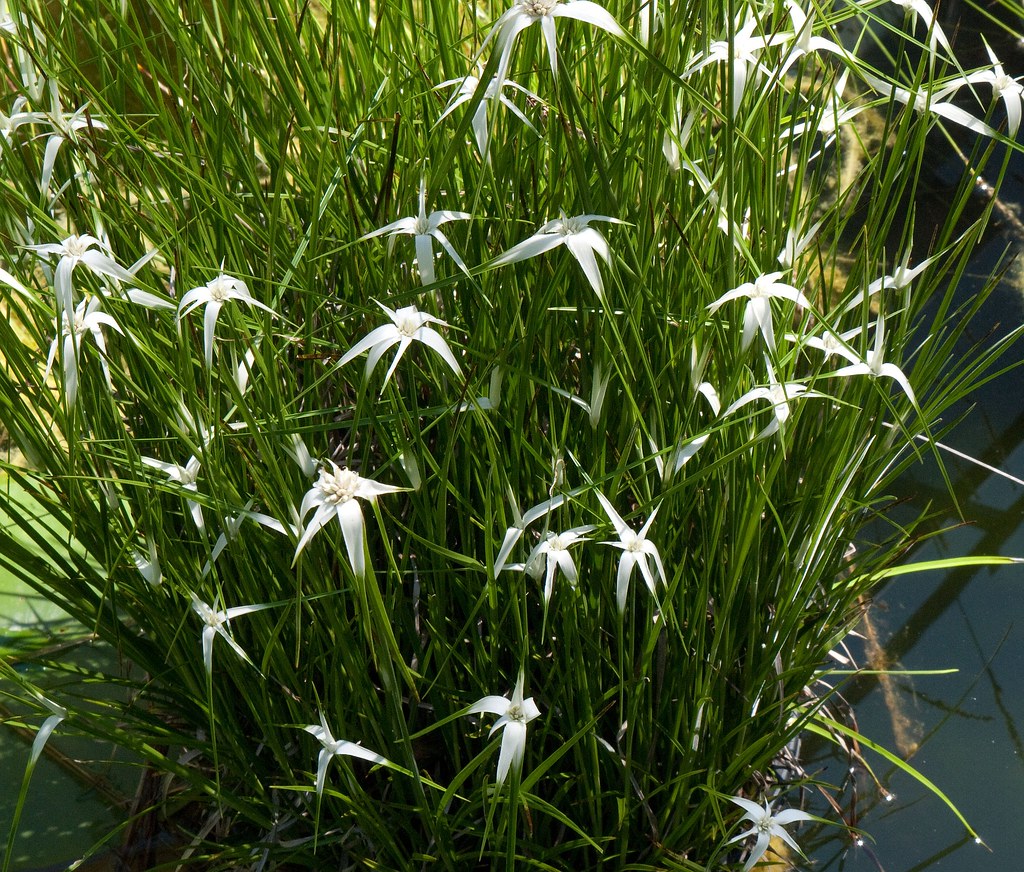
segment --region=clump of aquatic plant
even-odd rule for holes
[[[985,295],[960,303],[955,282],[985,231],[991,201],[966,214],[979,173],[997,188],[1013,145],[998,129],[1018,125],[1020,92],[1000,68],[963,70],[936,22],[888,25],[863,3],[865,18],[918,42],[919,64],[874,69],[834,29],[855,20],[853,7],[817,14],[796,4],[525,0],[510,6],[401,1],[11,2],[0,41],[4,63],[0,276],[8,318],[0,321],[0,422],[26,463],[9,463],[0,559],[133,665],[131,674],[91,676],[130,688],[123,706],[45,688],[12,670],[15,691],[45,715],[40,743],[67,730],[112,739],[171,785],[150,808],[206,868],[311,864],[334,867],[751,868],[785,826],[805,820],[794,785],[774,783],[772,760],[821,713],[811,687],[913,530],[902,526],[869,549],[856,547],[863,525],[884,515],[888,485],[901,469],[932,453],[947,410],[993,373],[1012,336],[953,356]],[[928,148],[948,122],[965,158],[965,176],[924,249],[916,241],[913,203]],[[852,180],[838,169],[859,143],[854,119],[870,112],[884,131]],[[991,84],[993,107],[953,101],[954,91],[985,95]]]

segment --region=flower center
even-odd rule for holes
[[[359,476],[354,472],[346,468],[339,468],[332,463],[334,471],[330,472],[325,469],[321,470],[318,485],[326,501],[335,505],[345,503],[354,497],[359,485]]]
[[[88,240],[82,240],[79,236],[75,235],[70,237],[63,242],[63,251],[65,257],[79,258],[87,252],[90,244]]]
[[[625,530],[620,537],[625,550],[634,553],[643,551],[644,539],[637,535],[635,531],[631,530]]]
[[[537,18],[549,15],[560,0],[523,0],[522,5],[523,11],[528,15]]]
[[[766,815],[760,818],[756,827],[757,831],[762,834],[771,834],[773,822],[772,818]]]
[[[207,626],[215,628],[219,626],[223,623],[223,616],[205,603],[200,602],[195,604],[195,608],[199,611],[201,619]]]
[[[561,535],[555,535],[549,540],[548,551],[566,551],[570,542],[568,541],[568,537],[565,538]]]
[[[512,704],[505,715],[511,720],[525,723],[526,717],[521,705],[517,704]]]
[[[223,276],[219,276],[207,285],[211,301],[222,302],[228,299],[231,289],[231,283]]]
[[[415,338],[415,334],[421,326],[421,322],[418,311],[413,307],[409,307],[396,313],[397,317],[395,321],[395,325],[398,331],[403,337],[411,339]]]
[[[559,232],[564,236],[575,234],[580,232],[586,228],[586,225],[574,216],[573,218],[563,218],[560,223],[559,228]]]
[[[993,83],[993,89],[997,95],[1001,96],[1008,91],[1012,92],[1015,85],[1018,85],[1013,78],[1005,74],[995,76]]]

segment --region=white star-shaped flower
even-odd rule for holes
[[[622,549],[622,553],[617,571],[616,596],[619,612],[624,612],[629,583],[635,567],[639,566],[642,575],[651,594],[656,596],[656,584],[658,576],[667,585],[667,578],[660,554],[655,544],[646,539],[657,513],[659,507],[655,507],[640,530],[636,531],[629,527],[602,493],[598,492],[597,497],[619,537],[619,541],[609,541],[601,543]],[[648,562],[648,557],[653,559],[657,576],[653,573]]]
[[[725,303],[736,299],[747,298],[748,302],[744,312],[744,319],[742,339],[742,349],[747,349],[752,342],[755,331],[759,329],[768,348],[774,353],[775,341],[771,308],[771,298],[787,299],[804,308],[809,308],[811,304],[801,291],[791,285],[778,281],[783,272],[772,272],[758,277],[752,282],[746,282],[722,295],[718,300],[708,306],[708,311],[714,313]]]
[[[439,354],[444,362],[461,378],[463,372],[444,338],[428,324],[448,325],[439,318],[420,311],[413,305],[393,310],[378,301],[379,306],[390,316],[392,323],[376,328],[355,344],[341,359],[338,365],[343,366],[364,352],[369,351],[365,370],[367,379],[385,352],[397,343],[398,350],[386,374],[382,388],[386,385],[407,348],[415,341],[425,344]]]
[[[1007,136],[1014,138],[1020,126],[1022,115],[1022,101],[1024,101],[1024,87],[1019,78],[1012,77],[1007,74],[998,58],[986,41],[985,47],[992,64],[991,69],[983,70],[963,76],[949,88],[943,90],[943,94],[947,95],[963,85],[978,83],[989,84],[992,89],[993,100],[1002,100],[1007,113]]]
[[[562,212],[560,218],[546,223],[532,236],[500,255],[492,262],[492,266],[499,266],[527,259],[564,245],[578,262],[585,276],[600,300],[604,300],[603,282],[595,254],[600,256],[606,263],[610,263],[611,257],[607,241],[599,231],[589,226],[590,221],[601,221],[619,224],[626,223],[614,217],[591,214],[569,217]]]
[[[553,77],[557,80],[557,53],[555,19],[561,17],[571,18],[586,22],[618,37],[624,37],[625,33],[613,16],[600,5],[590,0],[520,0],[498,18],[481,47],[481,54],[490,40],[494,37],[500,57],[496,78],[498,91],[505,82],[510,64],[512,50],[516,37],[524,30],[535,23],[539,23],[547,49]]]
[[[54,338],[49,349],[44,378],[48,376],[56,356],[58,345],[62,345],[61,353],[64,376],[64,389],[69,405],[76,403],[79,380],[78,360],[81,350],[81,343],[86,334],[91,335],[101,354],[100,362],[108,387],[112,389],[112,384],[106,359],[107,354],[105,341],[101,327],[106,326],[123,335],[123,330],[113,317],[99,310],[101,302],[100,297],[90,297],[82,300],[76,308],[72,322],[68,322],[66,315],[62,314],[61,335]]]
[[[589,541],[584,535],[594,529],[591,524],[567,530],[557,534],[549,532],[545,538],[535,546],[525,564],[526,570],[539,577],[542,571],[545,575],[544,594],[545,605],[549,603],[552,595],[556,570],[560,569],[574,589],[578,581],[578,572],[569,548],[578,543]]]
[[[486,696],[474,703],[465,714],[488,713],[499,715],[499,719],[495,722],[490,731],[490,737],[500,729],[504,729],[497,770],[496,781],[499,786],[503,783],[510,769],[514,767],[516,771],[521,771],[525,750],[528,723],[540,715],[540,711],[533,698],[523,698],[524,675],[521,671],[510,699],[500,696]]]
[[[784,827],[795,822],[815,819],[811,814],[795,809],[786,809],[775,814],[766,798],[763,807],[752,801],[739,797],[728,797],[731,801],[745,810],[745,814],[740,818],[740,823],[747,821],[752,822],[752,828],[728,839],[727,845],[746,840],[750,836],[756,836],[756,841],[741,872],[749,872],[767,851],[772,837],[778,837],[802,857],[802,851]]]
[[[340,468],[331,460],[321,467],[318,479],[304,496],[299,511],[302,520],[315,508],[315,513],[305,528],[296,548],[294,563],[314,535],[333,518],[337,518],[342,531],[352,570],[357,577],[362,578],[366,571],[366,560],[364,540],[364,520],[358,499],[374,502],[379,495],[398,492],[406,489],[400,487],[383,484],[362,477],[348,468]]]
[[[381,765],[390,765],[390,760],[356,743],[344,740],[335,740],[326,722],[323,712],[320,712],[320,725],[306,725],[303,729],[318,739],[322,746],[318,759],[316,786],[316,793],[319,798],[322,794],[325,782],[327,768],[332,758],[339,756],[351,756]]]
[[[202,635],[203,659],[208,674],[212,674],[212,649],[214,637],[218,635],[223,637],[241,659],[250,665],[254,665],[246,653],[227,631],[226,627],[233,618],[271,607],[271,603],[239,606],[221,610],[211,606],[199,599],[194,593],[190,593],[192,608],[204,624]]]
[[[758,400],[767,400],[771,405],[773,417],[771,422],[758,433],[755,439],[760,440],[768,437],[779,431],[791,415],[790,402],[798,397],[822,397],[819,392],[809,390],[805,385],[793,382],[779,382],[771,365],[766,358],[770,381],[769,385],[756,387],[744,394],[725,410],[724,416],[727,417],[745,405]]]
[[[260,308],[273,316],[277,315],[270,307],[253,298],[245,282],[222,273],[203,286],[193,288],[184,295],[179,303],[177,316],[179,320],[200,306],[205,304],[204,317],[204,354],[207,367],[212,367],[213,344],[217,320],[222,307],[227,301],[232,300]]]
[[[464,273],[469,276],[469,270],[440,228],[442,224],[454,220],[466,220],[472,217],[470,213],[458,211],[438,210],[427,214],[425,208],[426,194],[425,181],[421,179],[419,191],[419,210],[417,216],[401,218],[362,236],[359,241],[365,240],[386,234],[390,236],[389,245],[393,245],[395,238],[399,235],[414,235],[416,261],[422,282],[425,286],[434,283],[435,279],[432,239],[436,239]]]
[[[109,255],[98,249],[106,249],[109,253],[109,247],[93,236],[88,234],[77,235],[73,234],[59,243],[49,243],[26,246],[42,255],[57,255],[59,260],[54,272],[53,284],[58,306],[71,323],[74,318],[74,307],[72,281],[72,273],[79,264],[86,266],[93,273],[123,281],[133,281],[133,276],[129,271],[120,265]]]
[[[145,465],[159,470],[167,474],[169,480],[181,485],[183,490],[197,493],[197,480],[201,465],[201,461],[193,454],[188,460],[184,466],[171,462],[166,462],[150,457],[141,457],[141,461]],[[201,505],[198,501],[187,499],[187,504],[196,527],[201,531],[206,528]]]
[[[910,400],[913,406],[917,409],[917,402],[915,394],[906,376],[898,366],[884,361],[884,318],[880,313],[875,325],[874,343],[872,349],[867,355],[865,359],[853,364],[843,367],[832,374],[833,377],[843,377],[857,375],[866,375],[873,379],[884,377],[890,378],[897,382]]]

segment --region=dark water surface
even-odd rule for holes
[[[804,844],[813,851],[813,868],[857,872],[1015,872],[1024,866],[1024,565],[925,573],[898,577],[882,592],[870,614],[872,628],[891,667],[907,670],[957,669],[956,674],[865,679],[843,688],[862,734],[904,757],[942,790],[975,828],[987,847],[978,845],[948,808],[924,786],[868,749],[863,752],[884,788],[880,790],[862,770],[850,776],[847,759],[838,759],[821,746],[806,745],[808,771],[845,788],[838,796],[848,820],[867,832],[863,848],[847,837],[804,829]],[[947,454],[946,462],[966,523],[952,511],[935,521],[934,529],[951,528],[911,551],[908,563],[966,555],[1024,556],[1024,486]],[[963,423],[944,440],[952,447],[1024,480],[1024,368],[993,381],[976,395]],[[977,339],[993,326],[1014,327],[1024,318],[1024,263],[1010,268],[974,333]],[[951,503],[934,462],[914,467],[901,483],[898,496],[909,499],[908,515],[929,504],[940,508]],[[1012,222],[1003,221],[972,263],[972,274],[961,289],[966,295],[997,268],[1004,251],[1016,254],[1024,240]],[[1015,159],[1003,197],[1012,209],[1024,201],[1024,160]],[[810,803],[821,816],[835,820],[837,814],[818,799]],[[853,645],[862,666],[869,657],[869,642]],[[1024,346],[1014,350],[1015,360],[1024,357]]]

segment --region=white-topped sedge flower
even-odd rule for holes
[[[65,112],[61,104],[55,80],[51,80],[51,111],[44,113],[38,121],[48,123],[52,131],[48,134],[44,154],[40,182],[40,189],[45,192],[49,190],[53,170],[59,150],[65,141],[74,145],[79,145],[79,132],[86,129],[95,130],[107,129],[106,123],[89,115],[87,102],[72,112]]]
[[[752,801],[740,797],[732,796],[728,799],[745,810],[740,822],[750,821],[752,828],[730,838],[726,844],[731,844],[742,841],[751,836],[756,836],[756,841],[741,872],[749,872],[768,850],[772,837],[778,837],[802,857],[804,856],[799,846],[784,828],[786,825],[805,820],[815,820],[814,816],[796,809],[788,809],[775,813],[766,798],[763,807]]]
[[[58,256],[59,260],[54,271],[53,283],[58,309],[62,310],[70,323],[74,318],[74,306],[72,280],[73,271],[81,263],[95,274],[129,282],[133,280],[133,275],[100,248],[110,252],[109,247],[92,235],[86,234],[78,235],[74,234],[57,243],[49,243],[26,246],[26,248],[42,255]]]
[[[864,359],[850,365],[843,367],[831,374],[833,378],[857,375],[866,375],[873,379],[884,377],[890,378],[898,383],[913,405],[917,410],[917,400],[908,378],[898,366],[884,361],[884,316],[880,313],[875,325],[875,333],[873,346]]]
[[[507,528],[497,555],[494,560],[493,575],[495,579],[505,567],[511,552],[530,524],[546,515],[565,502],[566,494],[557,494],[521,514],[514,495],[509,488],[509,496],[513,517],[513,526]]]
[[[530,100],[540,104],[544,102],[537,94],[509,79],[502,81],[500,90],[498,79],[494,78],[487,84],[474,113],[471,123],[475,140],[481,156],[488,157],[490,132],[487,120],[487,102],[496,100],[510,111],[536,135],[540,135],[536,128],[520,109],[504,94],[504,87],[510,87],[522,93]],[[480,77],[472,75],[467,75],[461,78],[447,80],[436,86],[434,90],[455,86],[459,88],[452,97],[435,124],[439,124],[460,106],[473,101],[481,84]]]
[[[869,284],[866,295],[870,297],[882,290],[901,291],[909,286],[917,276],[936,260],[939,255],[934,255],[923,260],[914,266],[910,268],[911,247],[908,246],[901,260],[893,273],[874,280]],[[863,297],[857,297],[849,308],[853,308],[862,301]]]
[[[798,336],[794,334],[787,334],[786,339],[791,342],[798,343],[806,347],[815,348],[824,354],[823,362],[828,362],[833,355],[839,355],[851,363],[859,363],[861,359],[860,355],[853,349],[850,343],[852,339],[862,331],[862,327],[858,326],[841,332],[823,327],[819,335]]]
[[[389,235],[389,251],[393,246],[395,238],[399,235],[414,235],[417,264],[422,284],[427,285],[433,284],[435,280],[434,259],[431,239],[436,239],[464,273],[469,276],[468,269],[445,235],[440,229],[440,225],[453,220],[466,220],[472,217],[470,213],[458,211],[438,210],[427,214],[425,209],[426,195],[425,180],[421,180],[419,190],[419,208],[417,216],[401,218],[362,236],[358,241],[362,241],[386,234]]]
[[[181,485],[183,490],[197,493],[197,479],[201,466],[201,462],[194,454],[188,460],[184,466],[171,462],[166,462],[150,457],[144,456],[140,458],[144,465],[157,469],[167,474],[169,480]],[[187,504],[196,527],[201,531],[205,529],[205,523],[200,502],[187,498]]]
[[[991,85],[993,100],[1002,100],[1007,113],[1007,136],[1014,138],[1020,126],[1022,115],[1022,101],[1024,101],[1024,88],[1019,79],[1008,75],[992,49],[985,40],[985,47],[992,64],[991,69],[968,74],[958,82],[953,84],[955,88],[963,84],[985,83]]]
[[[550,602],[556,572],[559,568],[575,590],[578,580],[578,572],[572,556],[569,550],[571,546],[588,541],[585,535],[595,529],[591,524],[567,530],[557,534],[548,532],[544,539],[537,544],[526,561],[525,569],[538,579],[543,572],[545,576],[544,593],[545,606]]]
[[[745,22],[733,31],[732,38],[714,41],[709,45],[707,53],[699,57],[681,74],[684,79],[713,63],[731,64],[731,102],[730,109],[732,117],[736,117],[741,100],[751,78],[759,72],[771,73],[760,61],[760,54],[771,46],[781,43],[793,36],[789,34],[779,34],[768,36],[753,33],[758,26],[756,16],[750,15]]]
[[[498,18],[481,46],[480,56],[491,39],[495,38],[495,46],[500,56],[496,77],[498,91],[506,80],[511,60],[511,54],[516,37],[524,30],[534,24],[539,23],[546,46],[553,77],[557,80],[557,52],[555,19],[561,17],[576,19],[590,24],[620,38],[625,37],[625,32],[612,15],[600,5],[590,0],[520,0]]]
[[[217,319],[225,302],[233,300],[257,307],[276,317],[276,314],[272,308],[253,298],[245,282],[225,274],[221,273],[205,285],[193,288],[184,295],[179,303],[177,316],[179,320],[200,306],[205,304],[204,317],[204,354],[207,367],[212,367],[213,345]]]
[[[343,740],[336,740],[327,725],[325,715],[320,711],[320,725],[309,725],[301,728],[305,731],[316,737],[322,746],[318,759],[316,786],[316,792],[319,799],[322,795],[328,766],[332,758],[339,756],[347,756],[356,757],[378,765],[391,765],[388,759],[354,742]]]
[[[982,37],[988,57],[993,65],[987,70],[981,70],[958,77],[942,88],[938,94],[944,97],[967,85],[983,84],[992,86],[992,100],[1002,100],[1007,109],[1007,136],[1012,138],[1016,136],[1021,124],[1022,101],[1024,103],[1024,86],[1020,81],[1020,77],[1015,78],[1007,74],[987,41]]]
[[[758,386],[746,392],[726,409],[722,416],[727,417],[747,404],[759,400],[766,400],[771,403],[773,416],[772,421],[757,434],[754,441],[759,441],[778,432],[791,415],[790,402],[798,397],[824,397],[820,392],[809,390],[806,385],[794,382],[779,382],[769,359],[766,356],[765,361],[769,376],[769,384],[765,386]]]
[[[226,627],[233,618],[272,607],[271,603],[238,606],[225,609],[218,609],[209,605],[198,598],[195,593],[190,592],[192,609],[197,614],[204,625],[202,636],[203,659],[207,673],[212,675],[212,662],[213,642],[216,635],[222,636],[241,659],[250,665],[254,665],[246,653],[227,631]]]
[[[934,262],[944,255],[944,251],[936,253],[911,267],[910,262],[912,251],[912,246],[908,246],[899,262],[891,274],[886,274],[870,282],[866,289],[857,294],[853,295],[843,311],[849,312],[862,306],[866,300],[882,291],[891,291],[896,292],[907,291],[915,279]]]
[[[810,14],[795,0],[786,0],[786,5],[793,27],[792,37],[785,35],[784,39],[789,51],[777,75],[781,79],[792,65],[803,56],[820,52],[830,52],[838,55],[847,61],[852,61],[850,53],[843,47],[834,41],[816,34],[816,13],[812,4]]]
[[[60,317],[62,322],[59,335],[54,338],[49,350],[43,379],[48,377],[56,357],[58,345],[62,345],[61,353],[64,376],[64,389],[69,405],[74,405],[77,398],[79,379],[78,359],[83,338],[88,332],[101,353],[100,364],[109,389],[113,388],[106,359],[107,355],[105,339],[101,328],[106,325],[123,335],[123,330],[113,317],[99,310],[101,299],[97,297],[89,297],[81,301],[76,308],[71,323],[63,312]]]
[[[541,715],[533,697],[523,699],[524,673],[520,671],[511,699],[501,696],[486,696],[477,701],[467,710],[466,714],[488,713],[500,716],[490,730],[489,736],[493,736],[498,730],[504,729],[497,768],[496,782],[499,787],[504,781],[509,771],[514,767],[517,772],[521,771],[525,752],[527,724]]]
[[[925,90],[910,90],[887,81],[859,68],[858,73],[870,86],[892,100],[914,108],[916,112],[924,113],[928,112],[961,125],[981,135],[992,138],[997,136],[996,131],[990,126],[946,99],[950,92],[948,88],[937,89],[933,91]]]
[[[930,52],[934,54],[936,45],[941,45],[951,58],[953,55],[951,46],[931,6],[924,0],[891,0],[892,3],[904,9],[906,14],[912,14],[924,24],[928,33]]]
[[[760,330],[767,346],[774,354],[775,340],[771,306],[771,298],[788,299],[803,308],[811,307],[810,301],[796,287],[779,281],[783,272],[773,272],[758,276],[753,282],[746,282],[727,292],[707,307],[711,315],[727,302],[743,298],[748,300],[744,313],[742,340],[741,344],[744,351],[749,347],[756,331]]]
[[[619,224],[626,223],[614,217],[592,214],[567,217],[563,211],[560,218],[546,223],[531,237],[515,245],[490,263],[493,267],[525,260],[564,245],[578,262],[599,300],[604,301],[604,291],[603,282],[595,254],[600,256],[606,263],[610,263],[611,257],[607,241],[599,231],[589,226],[590,221],[601,221]]]
[[[428,325],[432,323],[447,327],[447,323],[436,317],[420,311],[413,305],[394,310],[380,302],[376,303],[388,314],[393,322],[374,329],[345,353],[337,365],[341,367],[368,350],[365,373],[368,378],[385,352],[397,343],[398,350],[386,374],[382,388],[386,385],[407,348],[415,341],[425,344],[439,354],[444,362],[461,378],[462,372],[457,360],[444,339],[438,332]]]
[[[353,573],[359,578],[363,577],[367,569],[364,539],[364,519],[358,500],[374,501],[379,495],[404,491],[405,488],[379,483],[362,477],[348,468],[342,468],[329,459],[320,469],[319,477],[303,498],[299,511],[300,517],[304,520],[308,513],[315,509],[314,515],[306,526],[296,548],[293,564],[297,561],[302,551],[317,532],[334,518],[339,521]]]
[[[661,578],[663,584],[667,584],[667,577],[657,546],[646,538],[657,514],[659,505],[652,510],[647,520],[639,531],[634,531],[620,516],[606,497],[597,491],[597,497],[619,537],[619,541],[607,541],[600,544],[610,545],[622,550],[617,572],[616,589],[616,601],[620,613],[624,612],[629,583],[634,569],[638,566],[651,595],[656,596],[657,577]],[[648,557],[653,559],[657,576],[653,573],[648,562]]]

